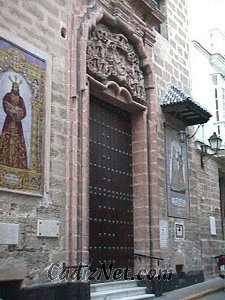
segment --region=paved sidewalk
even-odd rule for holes
[[[160,297],[156,297],[156,300],[192,300],[197,299],[204,296],[217,291],[225,288],[225,280],[220,278],[215,278],[217,279],[208,280],[204,282],[193,285],[180,289],[165,293]],[[225,298],[225,291],[224,293],[224,300]]]

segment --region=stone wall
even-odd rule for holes
[[[84,1],[80,2],[51,0],[51,1],[20,0],[16,1],[1,2],[1,11],[0,26],[5,38],[25,49],[32,49],[32,53],[40,52],[49,57],[47,63],[47,92],[50,96],[49,102],[50,110],[46,116],[49,126],[49,131],[44,136],[46,161],[44,168],[50,172],[45,172],[44,184],[44,196],[40,197],[8,191],[0,191],[1,211],[0,223],[19,224],[19,242],[12,245],[1,245],[1,254],[0,267],[26,265],[28,272],[25,284],[47,281],[46,268],[52,263],[65,262],[73,265],[79,262],[86,262],[90,259],[88,255],[89,229],[89,208],[88,204],[89,158],[89,87],[86,74],[86,49],[89,29],[103,17],[102,8],[105,12],[105,16],[112,15],[117,11],[113,1],[109,7],[107,1]],[[142,38],[146,33],[147,49],[154,43],[155,36],[148,23],[148,30],[140,17],[144,7],[138,7],[131,0],[128,6],[132,14],[122,14],[125,18],[130,17],[132,22],[125,31],[136,30],[137,34],[129,33],[131,39],[136,39],[138,49],[142,56],[143,68],[147,60]],[[37,237],[37,220],[58,220],[60,225],[60,233],[58,237]],[[142,173],[137,173],[137,184],[141,195],[140,184],[145,184],[146,193],[142,194],[144,203],[148,207],[148,177],[146,173],[147,161],[146,156]],[[149,254],[149,223],[142,225],[144,238],[139,236],[140,245],[135,246],[141,250]],[[136,134],[145,144],[147,140],[146,129],[143,134],[137,123],[137,130]],[[157,181],[151,181],[154,188],[151,193],[156,199]],[[150,90],[151,78],[146,83],[146,87]],[[151,150],[155,149],[156,140],[155,135]],[[143,114],[141,118],[145,124],[145,118]],[[152,107],[151,114],[156,114]],[[156,165],[155,160],[152,160],[152,165]],[[120,2],[116,3],[120,10]],[[157,174],[156,169],[154,175],[156,179]],[[143,216],[137,215],[138,220]],[[148,209],[144,210],[147,215]],[[125,27],[121,25],[117,28]]]
[[[183,219],[168,217],[167,204],[165,157],[165,141],[164,122],[178,130],[183,130],[183,125],[175,118],[169,117],[163,114],[160,107],[160,103],[165,95],[169,84],[173,84],[187,93],[191,93],[190,71],[188,53],[188,45],[187,16],[186,1],[176,1],[168,0],[164,9],[166,10],[167,20],[163,27],[167,29],[167,35],[163,32],[157,35],[157,41],[153,48],[152,58],[154,67],[158,97],[158,145],[159,153],[158,157],[160,210],[160,219],[168,222],[168,247],[161,249],[161,255],[165,260],[166,265],[170,264],[174,271],[177,264],[184,264],[184,270],[194,270],[203,269],[206,278],[214,276],[217,269],[215,265],[215,260],[212,256],[223,253],[224,245],[222,234],[221,221],[218,168],[223,169],[223,163],[216,162],[213,158],[206,162],[204,170],[200,165],[200,149],[194,141],[194,139],[188,140],[188,167],[189,181],[190,203],[190,219]],[[180,240],[175,238],[175,222],[180,222],[184,224],[185,232],[185,238]],[[216,219],[217,235],[210,235],[209,216],[214,216]],[[194,132],[194,128],[188,127],[187,130],[190,134]]]
[[[46,267],[53,262],[75,263],[82,261],[88,262],[89,215],[88,196],[89,132],[88,121],[89,113],[88,109],[90,88],[86,74],[86,48],[89,29],[103,17],[103,8],[109,21],[120,16],[117,26],[133,41],[135,36],[139,51],[142,56],[143,64],[147,65],[145,85],[147,92],[147,115],[141,114],[139,123],[136,115],[135,131],[144,145],[141,156],[145,155],[143,161],[138,161],[139,166],[134,167],[136,188],[144,204],[139,207],[138,196],[136,195],[137,208],[135,214],[137,221],[141,221],[144,213],[150,211],[150,216],[146,216],[146,223],[135,228],[136,235],[141,234],[142,238],[136,238],[136,249],[143,254],[161,255],[165,260],[166,267],[184,263],[186,270],[202,269],[204,263],[207,270],[205,275],[212,276],[212,266],[210,258],[220,246],[210,250],[214,240],[222,245],[218,176],[218,165],[214,160],[210,160],[203,171],[200,165],[199,151],[193,142],[189,143],[188,157],[191,212],[189,220],[183,220],[185,228],[185,240],[176,240],[174,234],[174,225],[177,219],[168,217],[167,208],[164,122],[179,129],[183,124],[162,114],[160,104],[170,84],[174,84],[186,92],[190,92],[190,76],[189,72],[186,1],[162,0],[162,11],[168,18],[162,26],[162,35],[151,30],[152,19],[144,19],[144,8],[135,1],[129,0],[126,5],[119,1],[106,1],[32,0],[0,1],[0,27],[3,28],[12,42],[19,40],[24,48],[29,45],[49,55],[52,67],[49,73],[48,91],[51,95],[50,103],[51,111],[46,117],[50,124],[50,130],[45,139],[46,154],[49,152],[49,159],[46,163],[50,170],[45,179],[47,184],[43,197],[0,191],[0,223],[20,223],[19,240],[18,245],[0,245],[0,266],[23,264],[28,268],[27,283],[46,281]],[[58,238],[37,237],[37,219],[60,221],[60,234]],[[168,247],[160,250],[159,237],[159,220],[168,221]],[[215,216],[217,221],[217,236],[211,236],[209,232],[209,216]],[[146,193],[142,193],[141,185],[144,185]],[[147,221],[151,222],[150,233]],[[139,124],[147,124],[146,127]]]
[[[48,91],[51,95],[50,103],[51,111],[46,117],[51,123],[50,127],[49,138],[47,133],[45,143],[46,153],[50,152],[50,158],[43,167],[46,168],[50,167],[50,172],[45,181],[49,188],[45,187],[45,192],[43,197],[0,191],[0,223],[15,223],[20,224],[19,233],[19,243],[16,245],[0,245],[0,266],[6,266],[25,265],[28,271],[27,282],[38,282],[47,280],[46,273],[46,268],[52,262],[64,261],[64,257],[66,249],[65,230],[65,219],[67,218],[66,207],[66,184],[67,180],[66,169],[66,162],[68,154],[67,142],[69,134],[67,121],[69,102],[68,73],[68,59],[69,51],[68,38],[62,38],[61,29],[64,25],[68,35],[70,31],[69,27],[70,21],[70,17],[68,14],[70,5],[68,1],[39,1],[17,0],[15,1],[1,1],[0,26],[6,33],[4,37],[17,45],[17,41],[21,41],[20,46],[27,50],[30,46],[50,56],[49,65],[52,65],[52,69],[48,70],[51,79],[47,83]],[[57,238],[37,237],[37,219],[60,220],[60,236]]]

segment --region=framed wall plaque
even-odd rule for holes
[[[41,195],[43,194],[44,178],[44,167],[45,152],[44,145],[46,125],[45,121],[46,111],[46,60],[40,57],[34,53],[20,46],[13,40],[7,40],[2,36],[0,36],[0,189],[2,190]]]
[[[184,239],[184,224],[179,223],[175,223],[175,238],[180,239]]]
[[[168,215],[172,217],[176,217],[180,218],[189,219],[190,217],[190,210],[189,191],[188,176],[187,153],[187,142],[181,143],[178,138],[178,131],[168,126],[165,126],[166,147],[166,170],[167,186],[168,208]]]

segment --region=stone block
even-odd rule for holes
[[[5,281],[20,281],[24,279],[26,277],[27,271],[26,267],[23,265],[19,265],[13,266],[14,265],[7,267],[0,267],[0,282]]]
[[[0,223],[0,245],[2,244],[13,245],[17,245],[19,242],[19,224],[7,223]]]

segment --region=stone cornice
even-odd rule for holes
[[[144,18],[144,20],[150,27],[161,24],[162,23],[166,20],[166,18],[162,13],[156,6],[154,2],[150,0],[139,0],[138,2],[141,8],[142,5],[143,9],[142,13]],[[134,2],[134,0],[131,1]]]
[[[212,65],[217,71],[223,75],[225,75],[225,60],[224,56],[220,55],[222,54],[216,53],[214,54],[212,54],[210,58],[210,61]]]
[[[225,75],[225,57],[219,53],[214,53],[212,54],[205,49],[200,43],[194,40],[195,41],[192,41],[193,46],[197,49],[204,55],[206,56],[206,57],[209,61],[213,67],[214,68],[215,68],[217,72],[223,74],[221,75]]]
[[[192,45],[204,55],[209,59],[211,54],[198,42],[196,40],[192,40],[194,41],[191,41]]]

